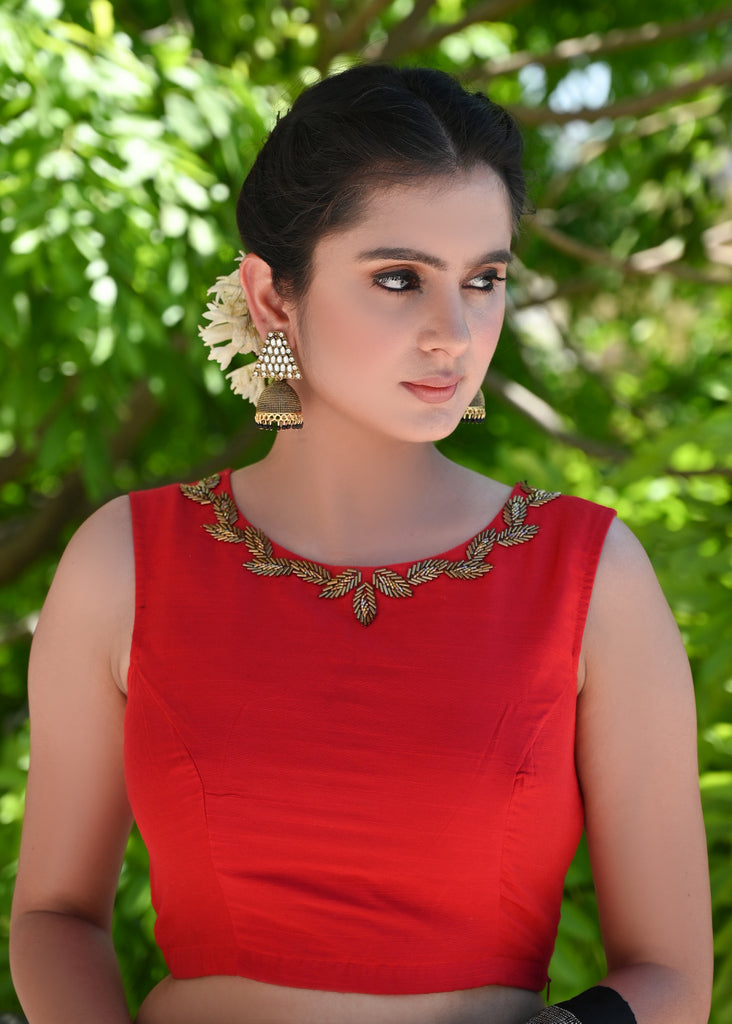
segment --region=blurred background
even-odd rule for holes
[[[534,212],[525,222],[510,275],[508,323],[486,383],[486,427],[463,427],[442,446],[454,458],[510,483],[520,479],[613,505],[643,540],[665,589],[692,658],[698,695],[701,780],[711,859],[717,959],[713,1024],[732,1023],[732,277],[732,4],[710,0],[593,0],[128,0],[4,0],[0,5],[0,836],[0,1011],[18,1011],[7,966],[7,929],[29,757],[25,679],[30,636],[60,553],[78,523],[102,502],[123,491],[184,479],[260,457],[272,440],[254,429],[251,407],[233,395],[196,335],[210,284],[233,270],[239,246],[233,211],[238,188],[267,131],[303,85],[359,60],[391,60],[439,67],[512,109],[525,129]],[[561,928],[551,972],[553,1001],[594,984],[604,969],[586,853],[581,846],[567,880]],[[133,834],[120,883],[115,937],[133,1010],[166,970],[153,944],[145,849]]]

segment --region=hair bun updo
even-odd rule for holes
[[[304,91],[272,130],[243,185],[237,203],[237,223],[244,247],[270,265],[275,286],[282,293],[297,299],[308,289],[313,249],[322,236],[355,223],[370,189],[378,185],[404,184],[473,169],[480,164],[489,166],[505,184],[515,230],[525,206],[526,186],[522,168],[523,140],[512,115],[480,93],[469,93],[450,75],[427,68],[398,68],[387,65],[361,65],[325,79]]]

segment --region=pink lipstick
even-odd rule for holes
[[[440,404],[448,401],[455,395],[460,378],[435,376],[419,379],[418,381],[402,382],[405,388],[422,401],[431,404]]]

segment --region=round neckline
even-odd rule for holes
[[[250,528],[256,531],[266,538],[279,556],[295,561],[308,562],[330,571],[335,574],[344,570],[353,569],[367,574],[381,568],[392,570],[401,574],[413,566],[428,561],[455,560],[455,555],[462,555],[474,539],[503,523],[503,514],[510,501],[521,492],[521,482],[516,482],[502,505],[490,521],[473,535],[458,543],[451,548],[436,554],[429,554],[420,558],[399,562],[381,562],[370,565],[321,562],[292,551],[274,540],[259,527],[253,523],[244,515],[235,498],[231,484],[231,467],[220,472],[220,487],[232,501],[238,516],[237,525],[243,529]]]

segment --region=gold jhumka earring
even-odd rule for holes
[[[301,403],[295,391],[286,381],[292,379],[301,379],[301,373],[283,331],[270,331],[267,335],[261,352],[251,371],[252,377],[273,380],[263,390],[256,404],[255,422],[261,429],[301,429],[303,425]]]
[[[482,390],[479,389],[477,393],[460,419],[464,422],[477,423],[485,421],[485,399]]]

